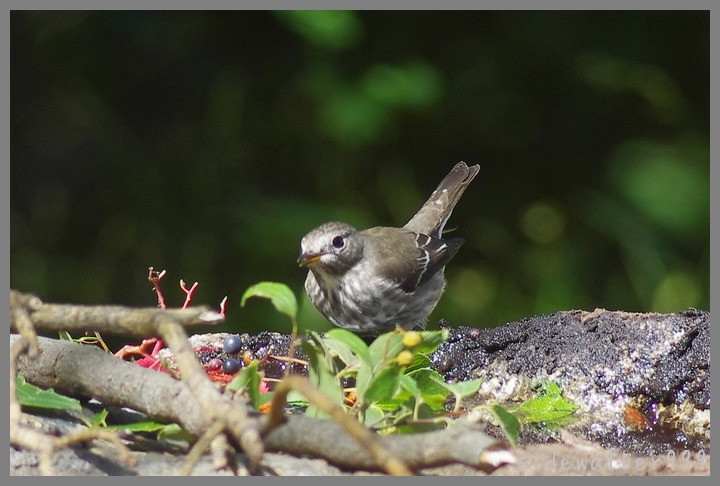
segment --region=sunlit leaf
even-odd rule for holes
[[[434,370],[421,370],[413,375],[418,385],[423,402],[433,409],[438,410],[443,407],[448,396],[449,392],[445,382],[440,374]]]
[[[107,426],[106,420],[109,414],[108,409],[103,409],[98,412],[94,414],[90,421],[90,425],[98,427],[101,426]]]
[[[81,404],[78,400],[68,397],[59,394],[52,389],[43,390],[31,384],[27,383],[23,377],[18,375],[16,378],[17,396],[19,403],[23,406],[51,409],[72,410],[78,411],[82,410]]]
[[[366,389],[363,397],[365,402],[369,404],[376,402],[388,400],[393,397],[398,387],[399,381],[399,369],[396,367],[388,367],[375,375],[371,380]]]
[[[472,380],[462,381],[454,383],[447,383],[443,381],[446,388],[451,392],[457,396],[461,397],[468,396],[475,394],[479,389],[483,382],[483,379],[476,379]]]
[[[248,288],[242,296],[240,305],[244,306],[247,299],[253,297],[257,297],[270,299],[277,311],[287,315],[294,320],[297,316],[298,306],[296,296],[287,285],[275,282],[260,282]]]
[[[361,359],[366,362],[370,361],[368,345],[357,335],[347,330],[339,328],[329,330],[325,333],[325,337],[334,339],[347,345],[349,349]]]
[[[144,421],[127,424],[119,424],[109,425],[108,428],[116,430],[122,430],[130,432],[143,432],[147,433],[156,432],[160,431],[165,428],[169,424],[166,424],[148,420],[149,421]]]
[[[194,436],[177,424],[168,424],[161,429],[158,433],[158,440],[166,441],[179,442],[183,442],[192,443],[194,440]]]
[[[378,336],[369,347],[369,362],[371,363],[373,371],[377,371],[383,367],[389,360],[396,358],[398,354],[407,348],[402,342],[403,334],[393,331]]]
[[[517,445],[520,432],[520,423],[517,417],[498,404],[493,404],[488,406],[488,409],[493,415],[504,432],[509,441],[513,445]]]
[[[414,353],[431,354],[437,350],[440,345],[448,339],[450,331],[447,329],[440,329],[442,330],[430,331],[419,331],[423,341],[412,349]]]
[[[525,422],[541,422],[550,423],[557,422],[572,416],[579,406],[562,395],[562,389],[557,383],[544,381],[540,383],[537,395],[526,401],[519,406],[517,411],[522,414],[522,420]]]
[[[370,427],[377,426],[381,425],[386,413],[378,404],[373,404],[366,409],[364,413],[364,425]]]
[[[343,405],[344,393],[331,362],[327,348],[324,347],[322,338],[316,333],[311,333],[310,338],[303,342],[303,349],[308,358],[309,363],[308,376],[309,381],[334,402],[339,405]],[[306,415],[319,418],[327,418],[327,414],[323,412],[310,403],[306,411]]]

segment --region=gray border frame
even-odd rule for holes
[[[359,9],[396,10],[408,9],[417,10],[431,9],[454,10],[496,9],[509,10],[523,9],[562,10],[610,9],[617,10],[709,10],[711,22],[711,79],[717,79],[718,37],[712,22],[718,3],[700,0],[668,1],[606,0],[602,2],[575,2],[567,0],[520,1],[514,0],[490,0],[482,2],[467,0],[447,0],[441,3],[428,0],[410,1],[367,1],[351,6]],[[301,2],[289,0],[213,0],[200,3],[187,0],[129,0],[123,4],[82,0],[42,1],[25,1],[9,0],[2,12],[3,22],[9,32],[10,10],[61,9],[156,9],[191,10],[200,8],[212,10],[260,9],[264,10],[297,8],[314,9],[349,8],[350,2],[334,2],[326,0],[308,0]],[[9,295],[9,252],[10,134],[9,125],[10,89],[10,69],[3,79],[4,128],[2,135],[4,155],[0,170],[3,200],[2,224],[6,229],[1,239],[4,251],[0,263],[3,275],[7,275],[5,296]],[[526,481],[554,484],[571,484],[580,480],[597,484],[622,481],[646,482],[650,480],[655,484],[676,484],[678,477],[627,477],[577,478],[573,477],[549,478],[522,478]],[[370,481],[388,481],[397,484],[436,484],[437,478],[428,477],[412,478],[343,477],[342,481],[358,484]],[[711,209],[714,209],[720,198],[717,194],[720,171],[717,167],[718,151],[716,138],[711,144]],[[3,484],[19,484],[45,480],[44,478],[9,476],[9,454],[0,454],[4,473]],[[711,253],[711,306],[716,306],[720,271],[717,258]],[[518,478],[469,478],[442,478],[443,482],[463,481],[471,484],[493,482],[514,483]],[[98,479],[87,477],[55,478],[52,483],[74,485],[97,484]],[[217,478],[212,480],[229,484],[282,480],[278,478]],[[168,477],[152,479],[166,484],[197,484],[197,478]],[[107,477],[99,480],[104,484],[119,484],[146,480],[133,477]],[[711,96],[711,130],[718,127],[717,96]],[[718,221],[711,211],[711,248],[718,242]],[[2,52],[4,65],[9,66],[10,48],[9,36],[5,35]],[[312,484],[336,482],[337,478],[316,478],[309,478]],[[0,425],[4,438],[9,436],[7,420],[1,420]],[[7,297],[1,303],[3,315],[10,316]],[[711,478],[693,478],[693,482],[710,484]],[[8,417],[7,407],[8,400],[4,399],[2,403],[3,416]],[[3,360],[3,376],[8,377],[8,360]],[[715,371],[712,386],[717,391],[718,377]],[[712,441],[717,443],[718,435],[717,431],[712,433]],[[717,467],[711,456],[711,474]],[[717,410],[712,410],[712,421],[716,420]],[[711,94],[717,95],[717,89],[711,85]],[[716,343],[713,343],[713,353],[717,355]],[[293,476],[292,481],[306,481]],[[8,393],[5,385],[2,393]]]

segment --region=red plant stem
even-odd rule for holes
[[[148,278],[153,285],[158,301],[158,307],[161,309],[167,309],[167,307],[164,296],[160,287],[160,282],[166,274],[165,270],[158,272],[154,270],[154,267],[149,267],[149,274]]]
[[[186,299],[182,307],[183,309],[188,308],[192,300],[193,295],[197,288],[199,282],[195,282],[188,290],[185,283],[181,278],[180,282],[180,286],[183,291],[186,295]]]
[[[226,295],[221,302],[220,305],[220,314],[224,317],[226,317],[226,306],[228,297]]]

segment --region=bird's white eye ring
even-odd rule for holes
[[[333,238],[332,242],[332,246],[337,249],[342,249],[345,245],[345,238],[341,236],[337,236]]]

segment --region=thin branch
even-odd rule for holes
[[[119,306],[86,306],[42,303],[38,306],[25,307],[27,316],[36,329],[44,331],[67,331],[96,332],[145,338],[157,335],[158,323],[170,321],[177,325],[185,327],[217,324],[223,321],[223,316],[207,307],[200,307],[164,310],[155,308],[142,308],[138,309]],[[11,317],[11,327],[19,331],[23,324],[23,312],[12,306],[12,301],[21,302],[30,296],[11,291],[11,309],[13,309]]]
[[[210,448],[213,441],[218,435],[222,433],[224,426],[223,422],[216,421],[207,429],[193,446],[187,455],[183,464],[180,474],[184,476],[188,476],[191,474],[194,467],[199,461],[205,452]]]

